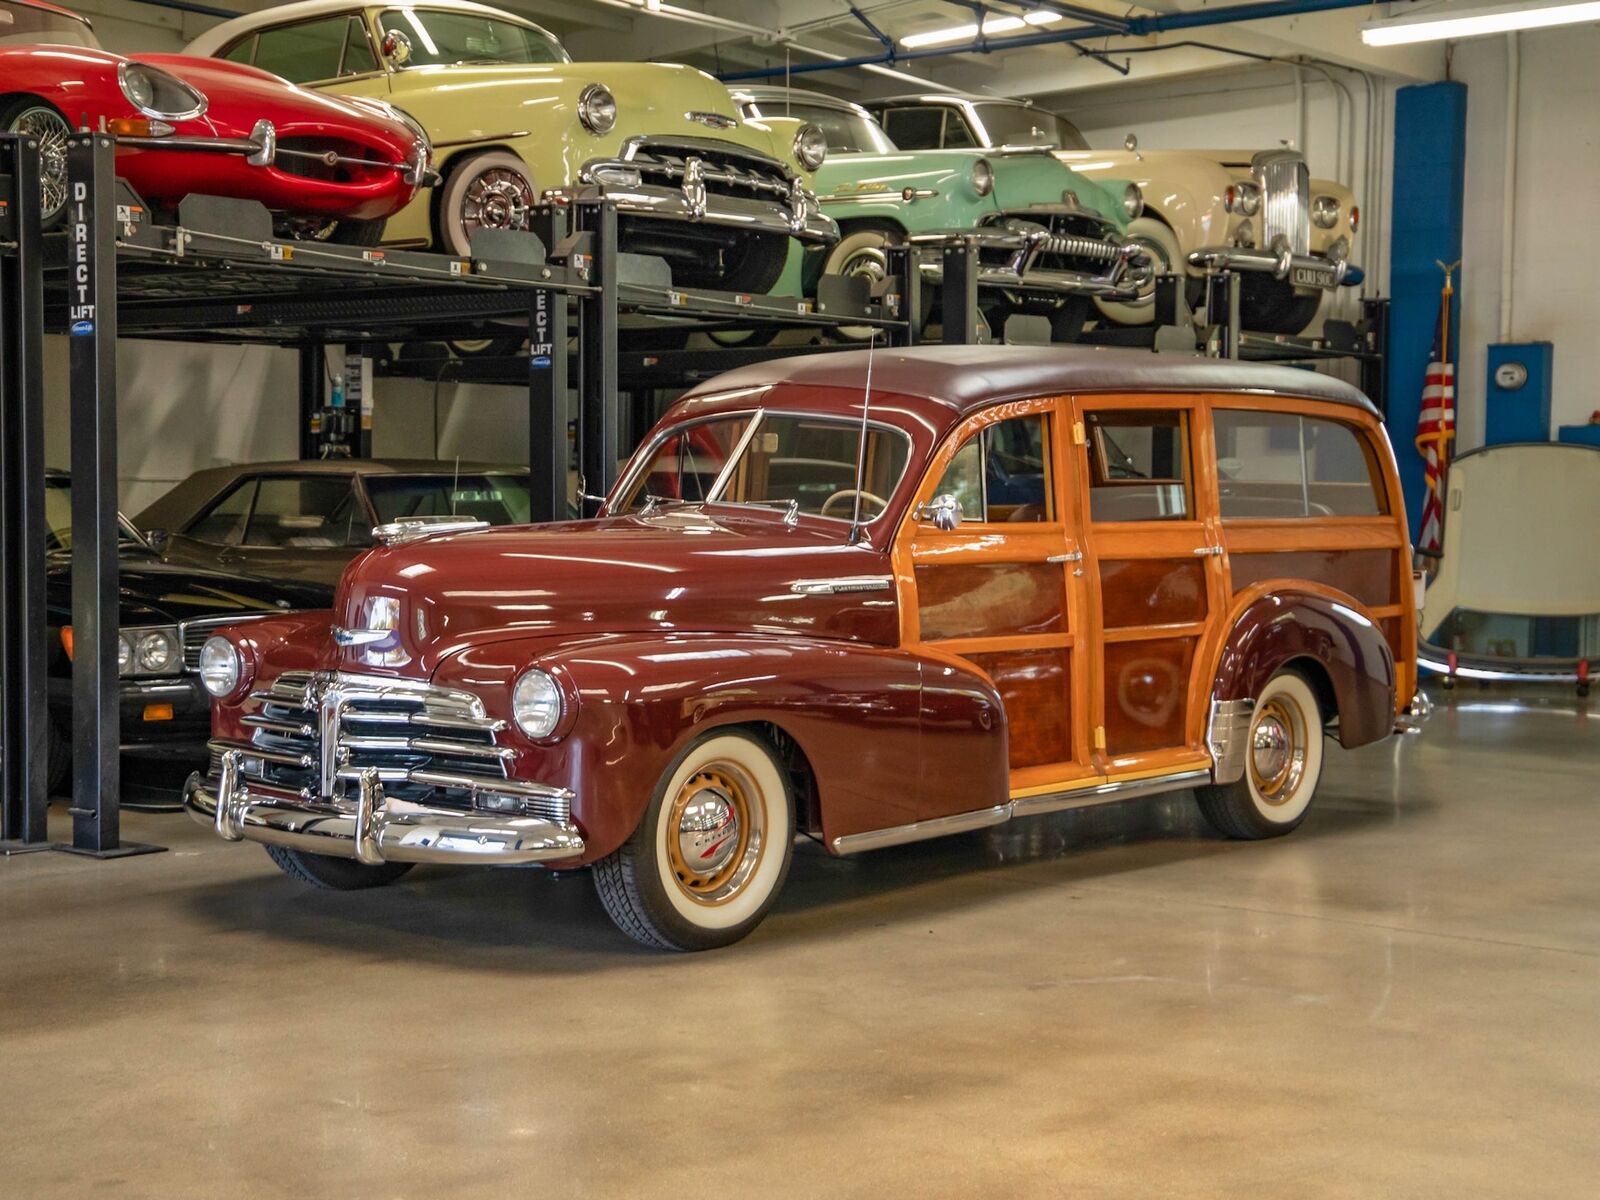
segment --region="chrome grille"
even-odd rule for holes
[[[1302,154],[1291,150],[1262,151],[1252,158],[1252,173],[1262,192],[1263,248],[1277,252],[1277,239],[1283,238],[1293,253],[1303,255],[1310,252],[1309,191],[1309,171]]]
[[[682,186],[691,159],[699,162],[701,179],[709,193],[747,199],[787,199],[791,188],[791,174],[780,161],[732,145],[706,141],[637,138],[630,141],[624,157],[639,170],[643,182],[678,188]]]
[[[498,743],[504,722],[488,716],[477,696],[420,682],[329,672],[285,672],[268,686],[252,693],[242,723],[251,730],[251,748],[244,760],[245,781],[308,796],[342,797],[369,770],[375,771],[387,797],[426,805],[539,816],[564,822],[570,820],[570,805],[543,786],[522,784],[507,777],[514,750]]]

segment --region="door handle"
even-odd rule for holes
[[[1057,564],[1069,562],[1081,562],[1084,556],[1082,550],[1049,556],[1046,560],[1047,563],[1053,564]]]

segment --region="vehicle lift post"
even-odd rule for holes
[[[120,699],[118,661],[119,563],[117,428],[117,198],[113,138],[90,132],[69,137],[67,239],[72,495],[73,754],[72,841],[58,849],[103,859],[157,851],[165,848],[120,841]]]
[[[46,633],[43,394],[43,284],[38,141],[15,135],[0,135],[0,855],[50,848],[47,831],[48,732],[45,639]]]
[[[597,497],[606,495],[616,478],[620,445],[620,399],[618,389],[618,239],[616,203],[602,200],[575,203],[578,232],[589,234],[590,280],[596,291],[583,294],[578,303],[577,328],[579,347],[578,389],[580,410],[579,445],[581,491]],[[582,498],[584,516],[593,516],[598,509],[598,501]]]
[[[560,521],[568,516],[569,493],[568,480],[568,299],[564,292],[540,289],[529,292],[528,367],[529,421],[528,457],[531,480],[531,522]],[[552,206],[535,212],[534,231],[548,249],[560,245],[567,235],[567,209]]]

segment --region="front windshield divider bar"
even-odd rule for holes
[[[48,717],[44,435],[42,234],[40,216],[40,155],[38,143],[19,135],[0,135],[0,746],[0,855],[47,849]]]
[[[119,857],[159,850],[163,847],[123,843],[120,836],[121,758],[118,615],[120,611],[117,425],[117,203],[113,139],[98,132],[70,136],[67,153],[68,325],[72,491],[71,587],[74,654],[72,660],[72,840],[59,849],[98,858]]]

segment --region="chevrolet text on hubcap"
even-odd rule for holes
[[[764,848],[761,808],[750,801],[755,784],[734,764],[718,762],[706,765],[686,782],[674,799],[669,814],[669,855],[672,872],[682,893],[703,904],[722,904],[742,889],[759,864]]]

